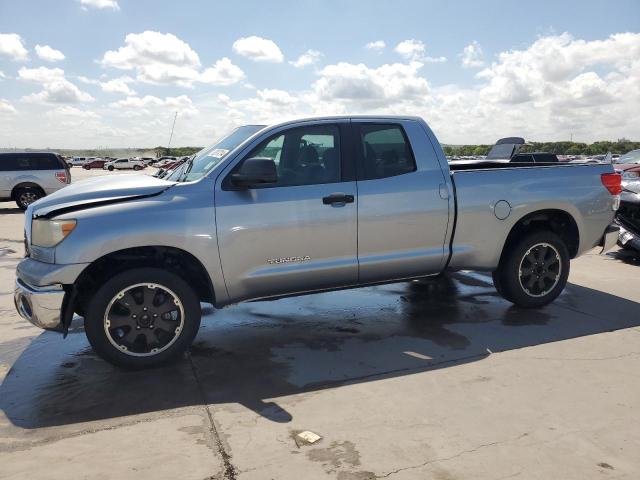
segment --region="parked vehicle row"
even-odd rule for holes
[[[162,159],[155,159],[148,157],[123,158],[107,157],[73,157],[67,160],[69,167],[76,166],[80,166],[86,170],[95,169],[115,170],[116,169],[130,169],[139,170],[145,168],[149,165],[152,165]]]
[[[488,161],[472,164],[448,164],[438,141],[426,123],[417,117],[332,117],[301,120],[270,126],[246,125],[190,158],[164,180],[147,175],[104,176],[69,186],[29,207],[25,215],[27,257],[18,264],[14,299],[19,314],[38,327],[66,333],[75,312],[84,318],[84,330],[95,352],[112,363],[129,368],[150,367],[176,358],[188,348],[200,327],[202,301],[219,307],[239,302],[413,279],[464,269],[492,272],[495,289],[507,300],[523,308],[542,307],[555,299],[565,287],[572,259],[601,244],[603,251],[615,244],[619,231],[611,226],[621,190],[621,175],[615,173],[611,164],[519,163]]]

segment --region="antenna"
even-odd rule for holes
[[[178,112],[176,111],[174,116],[173,123],[172,127],[168,144],[167,149],[167,155],[169,155],[170,151],[170,147],[174,130]]]

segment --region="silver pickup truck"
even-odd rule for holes
[[[196,335],[201,321],[201,301],[219,308],[238,302],[419,278],[462,269],[491,271],[497,291],[506,299],[523,308],[541,307],[555,299],[566,285],[571,259],[599,245],[606,249],[615,244],[618,234],[611,225],[618,202],[621,180],[610,164],[539,164],[491,162],[449,166],[438,141],[426,123],[416,117],[339,117],[306,119],[272,126],[242,126],[195,156],[163,180],[146,175],[99,177],[77,182],[29,206],[25,219],[26,256],[17,267],[15,302],[20,315],[39,327],[66,333],[74,313],[83,317],[88,340],[99,355],[120,367],[139,368],[163,363],[185,352]]]

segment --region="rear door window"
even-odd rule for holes
[[[401,126],[394,124],[360,124],[356,126],[359,131],[360,165],[358,176],[358,180],[368,180],[384,178],[401,175],[416,171],[416,163],[408,140]]]
[[[40,156],[34,157],[29,161],[32,166],[32,169],[41,170],[53,170],[64,169],[62,162],[59,158],[54,155],[44,155]]]

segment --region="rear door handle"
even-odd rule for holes
[[[334,193],[322,198],[323,204],[328,205],[340,204],[353,203],[354,201],[354,195],[349,195],[342,193]]]

